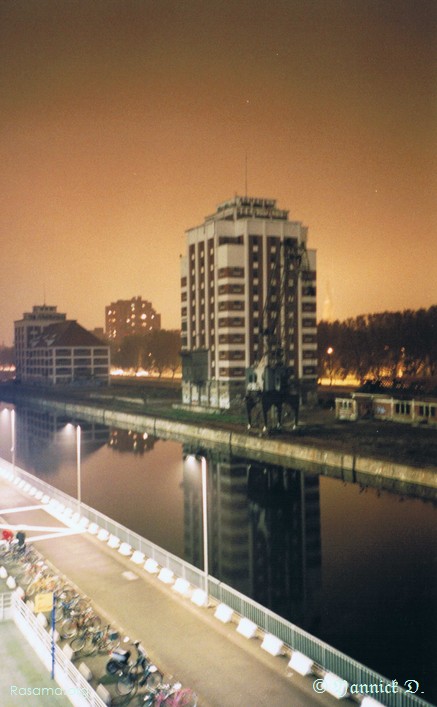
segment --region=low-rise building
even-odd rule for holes
[[[67,320],[65,314],[57,313],[56,307],[44,307],[34,307],[32,314],[25,314],[22,320],[15,322],[15,346],[17,366],[16,380],[20,382],[52,385],[91,382],[108,385],[110,370],[110,348],[99,339],[80,325],[74,320]]]
[[[437,426],[437,399],[428,396],[424,396],[416,398],[410,397],[397,398],[386,394],[357,393],[345,396],[335,398],[335,412],[337,420],[350,421],[356,421],[364,418],[397,422],[404,422],[412,424],[427,424]]]
[[[28,360],[27,351],[40,335],[45,328],[51,324],[66,321],[66,314],[57,312],[57,306],[47,305],[34,305],[31,312],[24,313],[22,319],[14,322],[14,339],[16,374],[16,381],[27,380],[27,368]]]

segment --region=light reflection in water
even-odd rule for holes
[[[208,449],[208,517],[209,573],[383,674],[400,681],[413,677],[426,685],[426,698],[431,699],[431,661],[437,628],[434,597],[437,574],[437,562],[430,549],[437,546],[434,503],[292,469],[236,457]],[[201,477],[189,472],[183,458],[192,451],[178,442],[158,440],[150,435],[80,421],[82,432],[82,500],[199,568],[203,567]],[[76,453],[74,436],[66,433],[67,418],[25,407],[17,410],[16,429],[17,464],[73,496],[76,492]],[[10,460],[10,416],[0,414],[0,454]],[[404,650],[413,640],[414,650]]]

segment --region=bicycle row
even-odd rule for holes
[[[133,642],[137,655],[135,660],[131,659],[131,651],[120,648],[113,649],[105,670],[111,675],[117,675],[116,689],[119,695],[131,698],[135,696],[141,687],[145,686],[145,692],[142,696],[143,704],[147,707],[158,705],[165,707],[197,707],[197,695],[189,688],[185,688],[178,682],[174,683],[164,682],[164,676],[157,666],[151,662],[141,643],[137,641]]]
[[[102,619],[94,610],[90,600],[78,592],[67,579],[57,574],[45,561],[38,551],[30,545],[19,546],[13,543],[5,547],[0,547],[0,565],[4,565],[24,592],[23,601],[34,601],[39,594],[49,593],[53,595],[52,609],[49,613],[49,623],[55,627],[61,639],[67,642],[71,648],[74,660],[85,657],[110,655],[105,667],[106,675],[114,678],[115,689],[118,697],[117,704],[126,704],[134,697],[146,707],[197,707],[197,695],[189,688],[184,687],[178,682],[165,682],[163,673],[149,658],[145,650],[139,641],[131,643],[137,654],[134,659],[132,649],[122,647],[119,632],[110,625],[102,625]],[[124,638],[123,645],[129,644],[129,638]]]

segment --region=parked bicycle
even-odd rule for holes
[[[118,674],[118,679],[116,687],[117,691],[120,695],[132,695],[136,693],[139,687],[145,685],[151,688],[155,688],[161,683],[163,676],[156,666],[149,659],[144,649],[137,640],[134,644],[137,651],[137,657],[135,661],[130,660],[132,651],[118,648],[112,651],[110,659],[107,664],[106,669],[109,674]]]
[[[84,655],[89,656],[99,653],[109,653],[117,648],[120,642],[118,632],[113,629],[108,625],[101,629],[94,629],[85,625],[72,640],[70,644],[72,649],[76,652],[82,652]]]
[[[158,669],[156,665],[152,663],[147,659],[142,665],[141,668],[142,672],[134,667],[125,674],[122,674],[119,678],[116,686],[117,692],[121,695],[129,695],[133,696],[137,692],[138,688],[145,686],[149,689],[155,689],[160,685],[163,679],[163,675]]]
[[[15,540],[9,545],[3,547],[0,553],[0,561],[2,564],[6,564],[11,567],[13,566],[17,567],[21,566],[24,562],[29,562],[41,559],[38,553],[32,546],[24,544],[25,545],[19,545]]]
[[[101,624],[101,619],[90,606],[84,611],[74,611],[69,618],[67,618],[61,623],[60,634],[62,638],[67,639],[73,638],[85,628],[92,629],[98,629]]]
[[[180,682],[172,684],[161,684],[155,689],[150,689],[144,698],[144,703],[145,707],[196,707],[197,703],[197,695],[189,688],[183,688]]]
[[[89,608],[89,601],[73,590],[64,588],[59,594],[56,599],[55,618],[55,622],[58,623],[66,620],[71,617],[74,612],[82,612]]]
[[[57,575],[53,575],[47,566],[43,566],[39,573],[34,578],[28,586],[26,590],[26,596],[29,598],[41,592],[52,592],[56,593],[61,592],[64,586],[64,580]]]
[[[138,640],[133,643],[133,644],[137,652],[137,657],[135,661],[131,661],[131,652],[130,650],[117,647],[116,649],[111,652],[110,660],[108,662],[106,666],[106,670],[110,675],[120,674],[118,676],[125,675],[129,672],[140,672],[144,664],[148,659],[145,651]],[[126,638],[125,642],[129,640]]]
[[[38,560],[30,562],[24,562],[17,570],[14,574],[16,580],[23,588],[27,587],[39,576],[41,571],[47,568],[43,560]]]

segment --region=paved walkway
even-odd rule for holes
[[[328,707],[339,703],[327,694],[319,695],[312,690],[313,679],[293,673],[288,667],[288,658],[271,656],[261,649],[259,639],[248,640],[236,633],[235,625],[224,625],[214,618],[212,609],[199,609],[133,563],[88,534],[82,533],[35,541],[35,546],[56,568],[80,588],[89,598],[101,615],[131,638],[140,640],[151,658],[167,676],[171,675],[185,686],[192,687],[199,696],[199,707],[311,707],[317,705]],[[14,485],[0,479],[0,514],[9,523],[60,527],[61,523],[20,492]],[[16,507],[28,508],[17,513],[9,513],[5,510]],[[26,531],[28,539],[33,535],[39,531]]]
[[[0,704],[4,707],[19,707],[23,705],[30,707],[71,707],[71,703],[67,697],[58,694],[60,689],[56,682],[52,681],[48,672],[44,670],[41,661],[15,625],[13,621],[0,622]],[[32,694],[25,694],[30,690]]]

